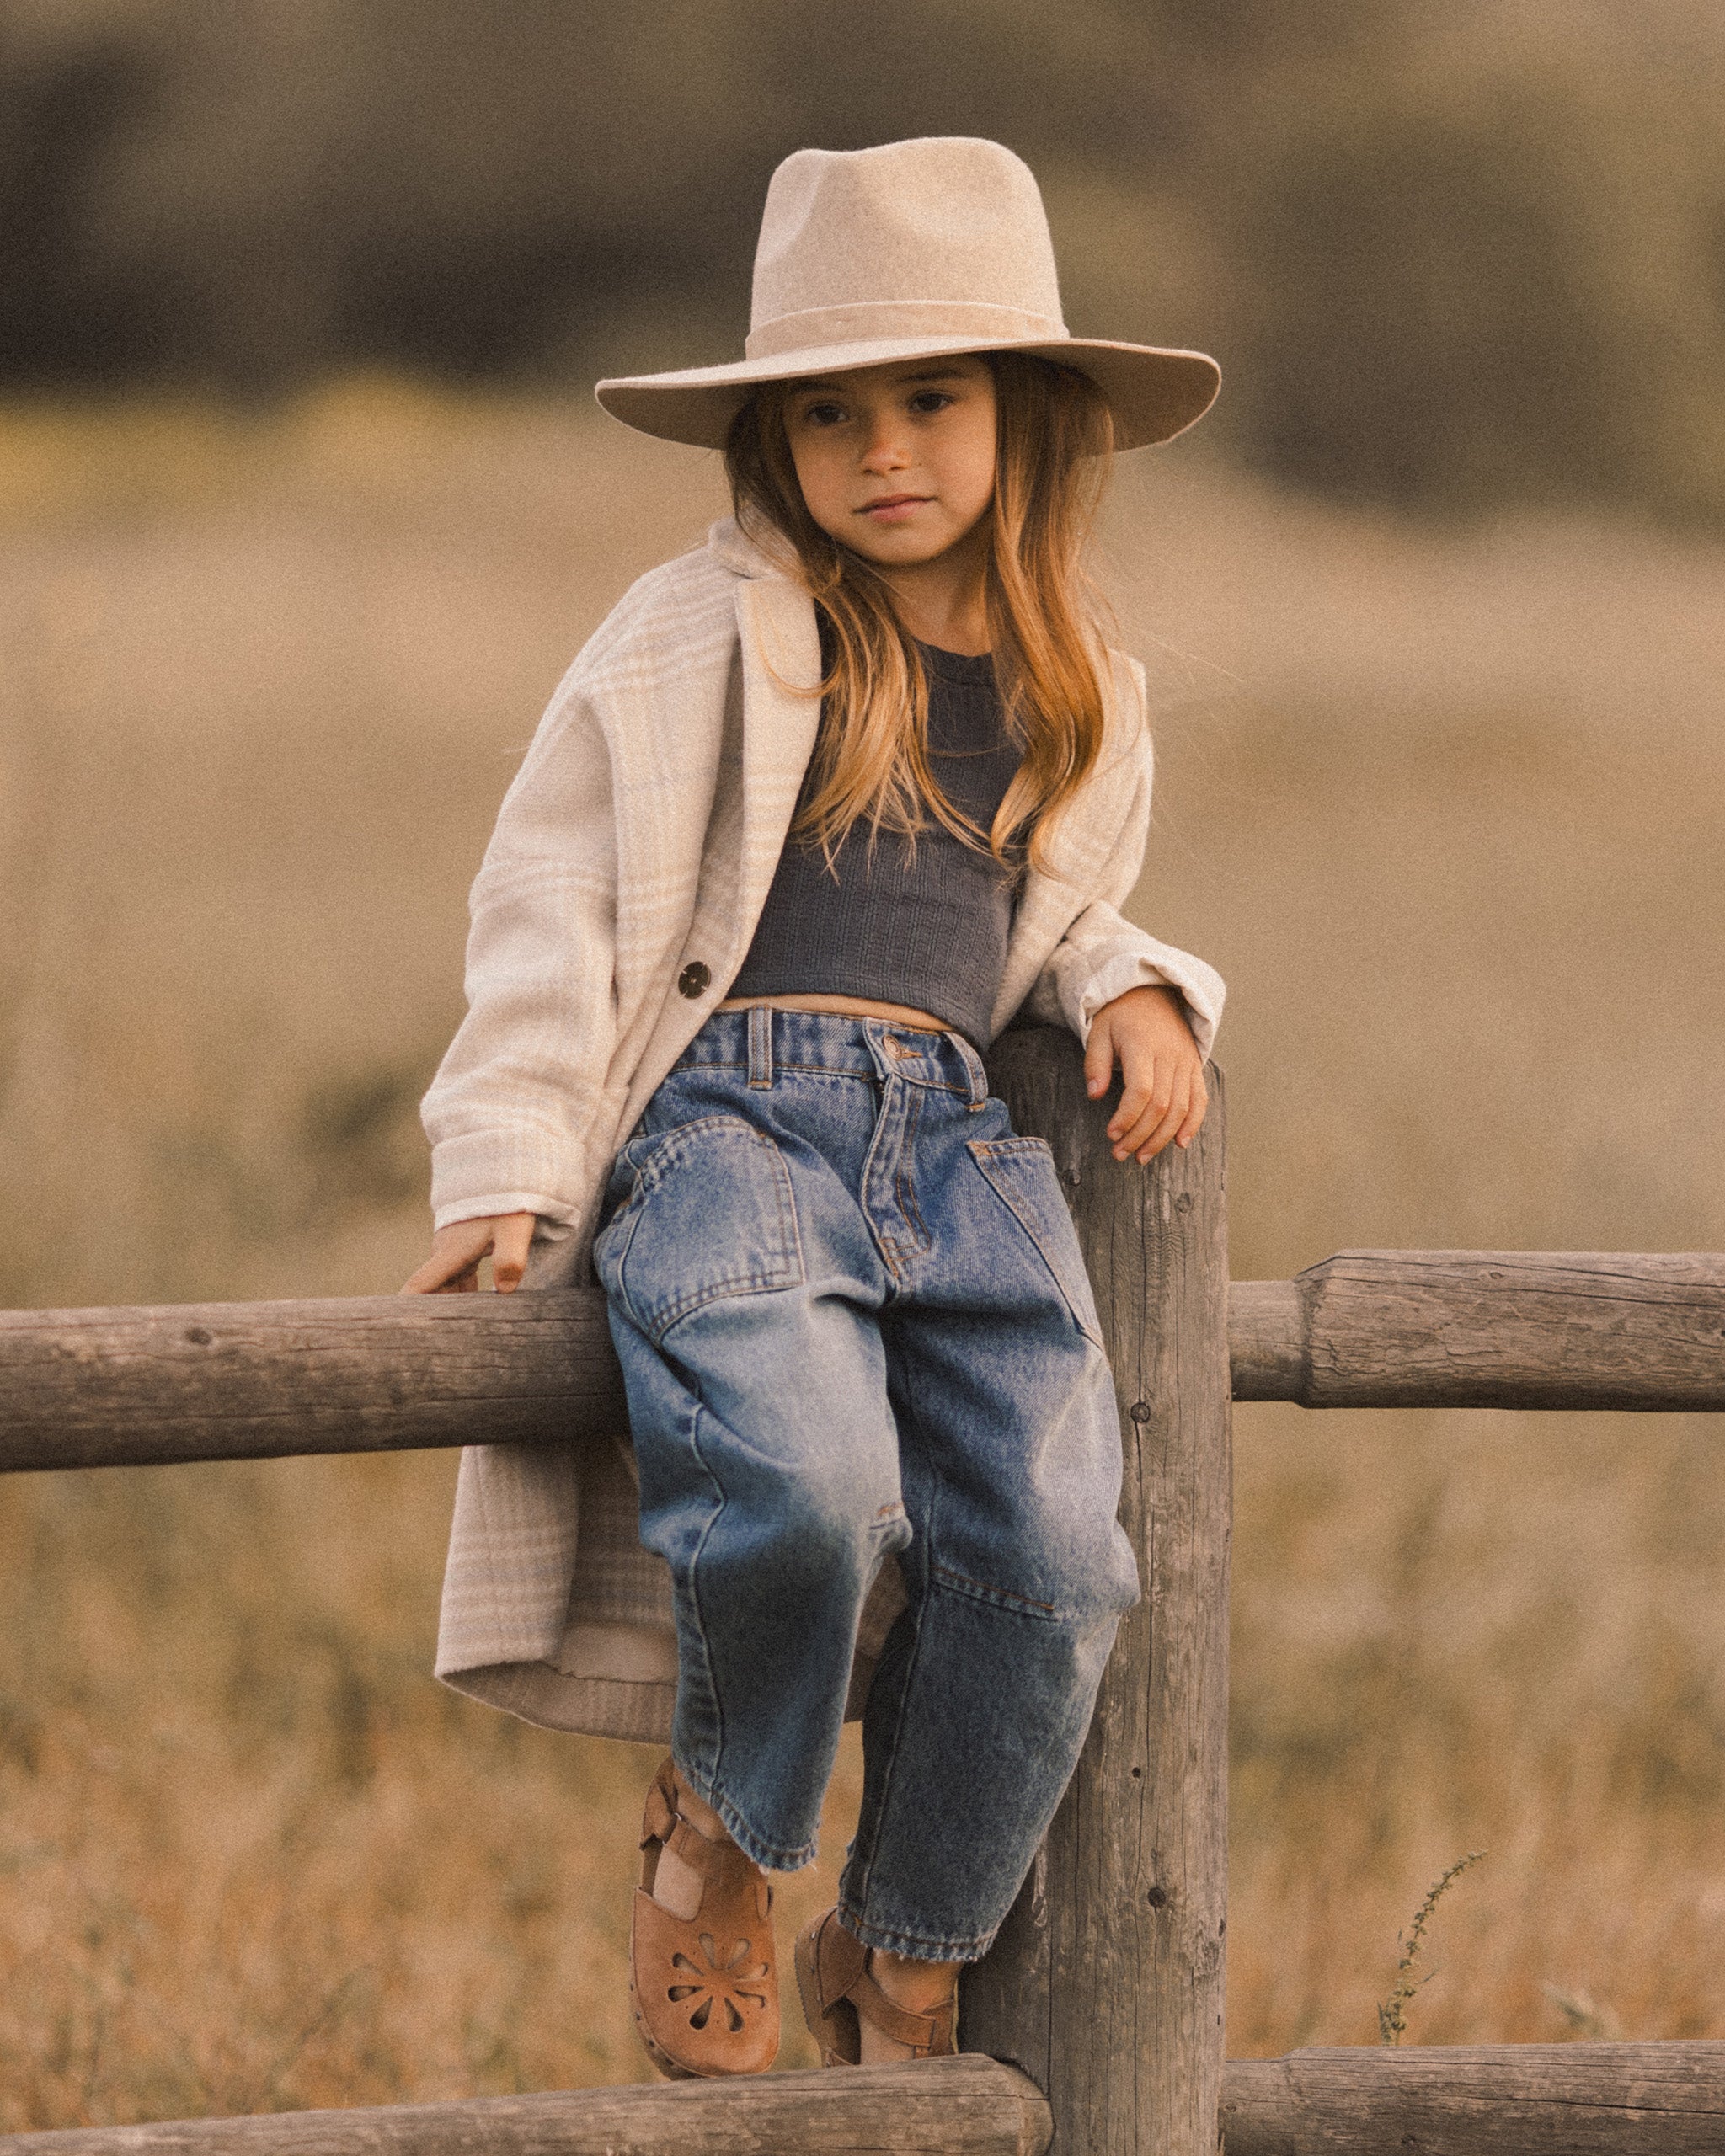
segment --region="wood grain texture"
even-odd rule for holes
[[[1304,1271],[1291,1283],[1234,1283],[1228,1328],[1236,1399],[1294,1401],[1311,1407],[1423,1406],[1690,1411],[1725,1409],[1725,1255],[1348,1251]]]
[[[1225,2156],[1386,2156],[1386,2152],[1410,2151],[1419,2156],[1718,2156],[1725,2148],[1725,2041],[1307,2049],[1276,2059],[1229,2062],[1225,2076],[1222,2120]]]
[[[0,1312],[0,1471],[409,1449],[476,1442],[565,1442],[618,1428],[623,1396],[600,1293],[596,1288],[510,1295],[402,1297]],[[1326,1406],[1437,1406],[1717,1411],[1725,1408],[1725,1256],[1403,1251],[1342,1252],[1287,1282],[1236,1282],[1229,1291],[1227,1330],[1233,1397]],[[1001,1044],[1007,1062],[1025,1051]]]
[[[1019,2063],[1049,2094],[1061,2156],[1213,2156],[1220,2088],[1226,1898],[1226,1651],[1231,1475],[1222,1081],[1210,1073],[1211,1108],[1199,1141],[1186,1153],[1170,1147],[1147,1170],[1113,1161],[1104,1136],[1107,1108],[1086,1101],[1077,1043],[1064,1033],[1028,1030],[1004,1036],[991,1058],[991,1075],[1021,1132],[1048,1138],[1067,1190],[1109,1346],[1121,1415],[1126,1467],[1120,1516],[1137,1556],[1146,1598],[1121,1625],[1080,1765],[1024,1889],[991,1953],[964,1977],[959,2025],[965,2045]]]
[[[901,2066],[762,2075],[741,2080],[661,2084],[445,2103],[70,2130],[0,2137],[6,2156],[1044,2156],[1051,2138],[1049,2105],[1026,2077],[986,2057],[967,2056]]]
[[[597,1288],[526,1294],[401,1295],[270,1302],[0,1312],[0,1471],[403,1449],[480,1441],[558,1442],[625,1425],[622,1382]]]
[[[777,2074],[741,2083],[656,2084],[461,2102],[68,2130],[0,2138],[9,2156],[1041,2156],[1050,2148],[1051,2108],[1032,2083],[1012,2068],[968,2053],[955,2060],[836,2073]],[[1309,2049],[1278,2059],[1228,2062],[1220,2107],[1225,2156],[1375,2156],[1398,2148],[1421,2156],[1717,2156],[1725,2147],[1725,2042]]]

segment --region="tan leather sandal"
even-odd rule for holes
[[[957,1981],[948,1999],[927,2014],[913,2013],[893,2003],[867,1969],[868,1949],[839,1924],[836,1908],[813,1919],[797,1937],[794,1961],[800,1999],[807,2025],[820,2047],[823,2067],[861,2063],[861,2022],[865,2020],[889,2039],[910,2047],[913,2058],[951,2056],[956,2050]]]
[[[762,2073],[776,2057],[779,2039],[779,2003],[771,1913],[773,1891],[766,1877],[734,1843],[709,1840],[680,1813],[680,1784],[670,1757],[661,1764],[648,1790],[643,1820],[641,1883],[634,1892],[631,1929],[631,2002],[637,2026],[652,2062],[670,2079],[702,2078]],[[701,1876],[702,1891],[696,1915],[683,1920],[662,1907],[651,1896],[660,1855],[667,1848]]]

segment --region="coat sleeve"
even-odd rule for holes
[[[421,1118],[432,1148],[432,1203],[436,1228],[473,1217],[526,1210],[565,1227],[578,1221],[593,1184],[587,1156],[608,1132],[606,1083],[614,1048],[617,851],[610,750],[579,659],[554,696],[505,798],[471,894],[466,974],[468,1011],[421,1103]]]
[[[1049,1022],[1064,1021],[1083,1042],[1099,1009],[1136,986],[1168,985],[1179,990],[1201,1059],[1209,1059],[1226,991],[1220,976],[1204,960],[1162,942],[1124,919],[1119,910],[1140,879],[1149,830],[1154,756],[1145,712],[1146,693],[1142,671],[1135,660],[1117,673],[1126,707],[1135,711],[1135,734],[1119,772],[1109,771],[1102,783],[1130,788],[1112,843],[1091,878],[1089,902],[1074,917],[1026,1000],[1031,1014]]]

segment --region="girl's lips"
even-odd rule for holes
[[[916,508],[922,505],[933,498],[911,495],[898,495],[884,498],[864,505],[860,513],[880,521],[901,521]]]

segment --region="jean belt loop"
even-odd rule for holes
[[[987,1075],[981,1059],[969,1042],[962,1036],[955,1033],[952,1036],[962,1052],[969,1083],[969,1107],[974,1113],[985,1107],[988,1097]]]
[[[750,1005],[748,1011],[749,1068],[748,1084],[751,1089],[762,1090],[770,1089],[773,1082],[772,1038],[772,1011],[770,1006],[759,1003]]]

